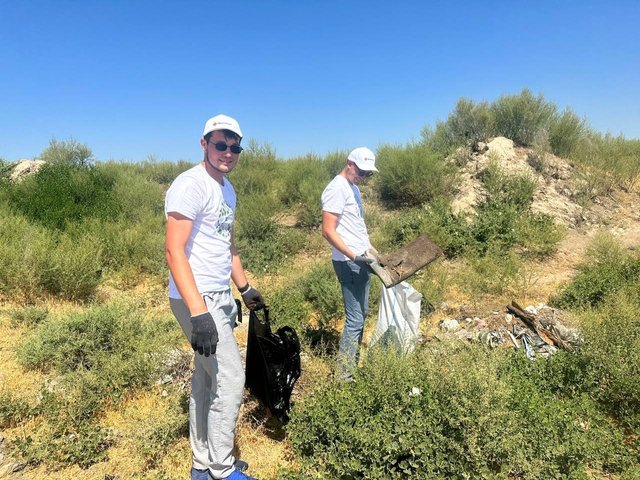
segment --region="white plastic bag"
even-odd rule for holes
[[[380,304],[376,328],[373,334],[370,344],[372,346],[378,343],[387,346],[395,345],[402,353],[409,353],[414,349],[420,334],[419,329],[420,311],[422,295],[404,280],[403,282],[389,288],[382,287]]]

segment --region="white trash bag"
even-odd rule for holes
[[[379,343],[383,346],[396,346],[401,353],[408,353],[414,350],[420,335],[419,326],[422,295],[404,280],[395,286],[387,288],[382,286],[380,305],[378,313],[377,324],[370,343],[371,347]]]

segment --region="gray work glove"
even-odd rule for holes
[[[353,260],[358,266],[362,267],[370,265],[374,260],[371,258],[366,257],[362,255],[357,255]]]
[[[251,310],[258,310],[262,309],[265,305],[264,300],[258,290],[254,288],[248,284],[238,291],[242,294],[241,295],[245,306]]]
[[[209,312],[205,312],[191,317],[192,328],[191,343],[193,350],[206,357],[216,353],[216,348],[218,341],[218,332],[213,318]]]

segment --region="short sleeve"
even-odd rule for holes
[[[346,198],[343,191],[339,188],[336,182],[331,182],[325,189],[321,197],[322,203],[322,210],[340,215],[343,213],[346,203]]]
[[[203,193],[199,185],[190,178],[185,176],[177,178],[168,191],[165,198],[165,217],[171,212],[175,212],[185,216],[194,221],[196,217],[202,210],[203,206]]]

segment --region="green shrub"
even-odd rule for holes
[[[322,328],[327,328],[338,318],[342,315],[343,310],[342,295],[340,286],[331,263],[323,262],[310,268],[301,280],[302,292],[305,300],[310,303],[314,311],[318,314],[319,326]]]
[[[181,437],[187,437],[189,433],[188,418],[188,397],[174,392],[165,399],[166,407],[161,417],[155,418],[153,422],[143,425],[135,433],[134,441],[138,450],[146,461],[147,467],[154,467],[158,465],[171,445]]]
[[[146,322],[139,312],[127,305],[115,304],[107,304],[59,318],[52,319],[39,325],[18,347],[18,359],[25,368],[53,371],[63,374],[79,370],[96,370],[106,368],[114,362],[113,367],[126,360],[141,360],[148,355],[149,367],[141,368],[140,373],[132,372],[134,375],[145,374],[144,370],[160,368],[153,366],[152,359],[160,354],[157,349],[171,340],[175,334],[174,322],[162,321]],[[135,358],[139,352],[141,357]]]
[[[269,144],[260,145],[254,141],[250,141],[242,153],[239,158],[237,167],[232,171],[228,177],[237,193],[239,199],[241,200],[248,195],[261,195],[274,194],[273,189],[275,179],[277,178],[279,165],[276,158],[274,149]]]
[[[18,397],[13,393],[4,388],[0,389],[0,428],[4,429],[15,426],[23,422],[31,416],[32,410],[28,403],[23,399]]]
[[[308,155],[301,158],[294,158],[282,163],[280,170],[281,177],[280,181],[279,199],[282,205],[296,214],[298,225],[304,228],[315,228],[321,223],[322,216],[321,207],[321,195],[324,189],[331,179],[327,164],[317,156]]]
[[[29,219],[50,228],[61,230],[69,223],[73,223],[88,217],[107,219],[116,218],[120,212],[119,204],[113,193],[114,179],[95,167],[63,163],[49,163],[43,165],[37,173],[16,184],[12,184],[8,192],[10,206]]]
[[[637,254],[627,253],[615,239],[606,233],[596,236],[588,248],[585,257],[585,262],[579,267],[578,272],[570,282],[559,289],[558,293],[551,298],[552,305],[562,308],[585,308],[596,307],[602,304],[608,296],[613,294],[629,283],[636,283],[640,275],[640,258]]]
[[[410,356],[398,357],[391,352],[371,352],[353,384],[331,384],[295,404],[289,426],[291,442],[307,478],[359,478],[366,479],[443,478],[582,478],[587,468],[619,473],[634,463],[633,448],[625,444],[623,431],[597,409],[597,404],[584,395],[558,397],[544,387],[545,377],[539,374],[540,386],[521,373],[521,368],[528,369],[531,362],[514,363],[511,355],[479,348],[456,349],[440,344],[436,350],[419,350]],[[532,368],[545,368],[543,361],[536,365]]]
[[[389,253],[405,245],[423,233],[426,227],[428,214],[425,208],[421,207],[419,208],[405,209],[397,211],[390,217],[385,220],[375,232],[375,247],[382,253]]]
[[[455,166],[445,161],[443,157],[422,144],[413,144],[405,148],[399,147],[384,146],[378,150],[377,161],[380,172],[375,179],[375,188],[382,201],[391,208],[406,207],[416,207],[440,198],[449,198],[456,184],[457,179]]]
[[[127,285],[134,285],[138,283],[143,273],[166,277],[167,270],[164,253],[164,220],[162,215],[148,215],[135,222],[124,219],[105,221],[98,219],[87,219],[67,228],[67,232],[74,238],[88,237],[96,239],[95,249],[101,251],[101,262],[104,270],[108,272],[119,272],[130,277]]]
[[[491,248],[481,253],[467,252],[465,258],[468,268],[461,273],[457,281],[463,290],[476,299],[482,295],[498,295],[509,292],[525,293],[531,286],[531,280],[528,276],[520,259],[512,251],[506,250],[494,243]]]
[[[36,327],[33,333],[18,346],[18,360],[25,368],[42,370],[57,375],[55,382],[43,390],[42,399],[36,409],[42,420],[33,435],[16,440],[16,445],[26,461],[37,463],[45,461],[52,466],[77,464],[85,467],[103,459],[111,440],[110,433],[99,426],[99,418],[106,405],[116,405],[132,390],[147,387],[156,381],[168,369],[167,352],[183,337],[173,318],[145,319],[139,310],[125,304],[108,304],[61,317],[52,318]]]
[[[587,131],[586,122],[578,117],[572,110],[567,108],[561,114],[557,114],[550,120],[548,140],[551,151],[556,155],[565,158],[570,157]]]
[[[100,243],[98,239],[87,236],[76,238],[63,234],[59,238],[55,246],[46,260],[45,267],[41,274],[41,281],[43,286],[49,293],[73,300],[87,300],[93,295],[100,281],[102,270]]]
[[[48,147],[40,154],[39,160],[52,164],[61,164],[69,166],[83,167],[87,167],[93,163],[92,159],[93,155],[90,149],[87,145],[79,143],[73,139],[59,141],[51,139]]]
[[[494,118],[487,102],[475,103],[470,99],[460,98],[454,110],[449,116],[445,122],[438,122],[434,133],[423,129],[423,138],[432,149],[446,154],[450,153],[457,147],[463,146],[472,147],[481,141],[485,141],[490,137],[494,136]]]
[[[13,441],[13,445],[21,455],[24,462],[30,464],[39,464],[45,462],[53,468],[75,465],[85,468],[106,459],[106,451],[113,442],[109,431],[93,423],[83,422],[75,425],[64,425],[56,422],[52,425],[46,424],[42,426],[33,434],[18,438]]]
[[[486,169],[481,173],[480,178],[488,194],[488,204],[492,206],[494,205],[507,204],[514,206],[518,212],[523,212],[531,205],[535,191],[537,187],[537,183],[535,179],[527,175],[509,175],[500,170],[496,164],[490,163]]]
[[[169,186],[179,174],[193,167],[193,163],[182,160],[176,162],[158,161],[153,157],[150,157],[145,161],[132,164],[118,163],[119,167],[122,168],[126,165],[130,165],[133,169],[149,181],[155,183],[165,186]]]
[[[164,215],[164,201],[165,187],[154,181],[148,179],[125,164],[111,162],[107,164],[99,164],[96,168],[107,178],[113,179],[112,194],[117,203],[122,216],[134,224],[150,217]]]
[[[11,324],[14,326],[20,326],[32,328],[38,325],[47,319],[49,312],[48,308],[45,306],[27,306],[20,309],[16,309],[11,312]]]
[[[276,232],[260,238],[254,238],[250,235],[245,236],[240,234],[236,234],[236,244],[239,251],[244,267],[256,275],[277,272],[288,267],[295,254],[303,248],[305,244],[305,238],[304,233],[296,229],[283,227],[276,227]]]
[[[556,113],[555,105],[545,100],[541,93],[535,98],[527,88],[517,95],[508,95],[502,96],[491,104],[490,110],[494,117],[496,134],[511,139],[518,145],[529,146],[533,144],[536,136],[540,130],[546,129]]]
[[[44,228],[30,224],[24,217],[5,212],[0,217],[0,296],[16,298],[22,297],[28,301],[32,300],[42,293],[42,277],[48,257],[54,247],[54,241]]]
[[[433,241],[442,248],[445,255],[450,258],[461,255],[468,250],[477,250],[476,240],[473,235],[472,230],[472,224],[461,214],[454,214],[451,210],[447,202],[441,201],[437,201],[425,207],[425,230]]]
[[[640,278],[637,273],[635,278],[616,293],[609,296],[604,304],[598,309],[584,313],[581,317],[585,340],[584,355],[591,359],[598,376],[600,398],[620,420],[640,432],[640,324],[638,320],[638,311],[640,307]]]
[[[349,152],[341,150],[337,150],[329,153],[324,157],[323,161],[329,180],[333,178],[340,173],[345,166],[347,161],[348,153]]]
[[[548,256],[556,251],[559,243],[565,237],[566,229],[560,225],[556,224],[553,218],[546,214],[530,214],[520,216],[515,225],[515,243],[520,246],[523,254],[528,257],[539,258],[543,258]]]
[[[303,284],[299,275],[295,275],[284,286],[271,292],[265,292],[266,300],[269,306],[273,330],[285,325],[293,327],[299,334],[307,328],[312,315],[312,307],[306,300],[303,291]]]
[[[604,135],[591,131],[576,147],[572,155],[572,159],[582,166],[595,169],[593,182],[597,181],[599,185],[608,180],[613,184],[617,184],[628,190],[632,190],[637,185],[640,178],[640,139],[627,140],[622,136],[615,137],[609,134]],[[600,191],[606,194],[610,188],[606,189],[601,186]]]

